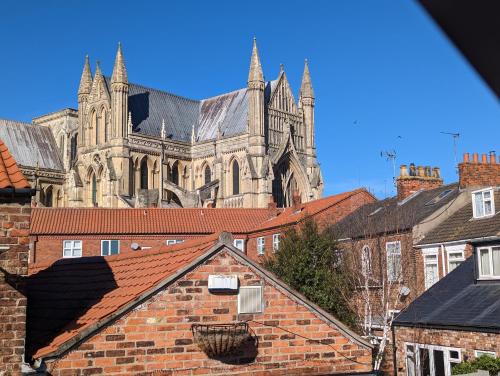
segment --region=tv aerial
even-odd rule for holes
[[[386,161],[390,161],[392,162],[393,172],[393,182],[395,186],[396,180],[396,167],[395,163],[396,157],[396,151],[394,150],[390,151],[381,151],[380,154],[381,157],[386,157]]]
[[[460,136],[460,133],[446,132],[441,131],[440,133],[442,134],[449,135],[453,137],[453,141],[454,159],[454,163],[456,171],[457,172],[458,172],[457,153],[457,146],[458,140]]]

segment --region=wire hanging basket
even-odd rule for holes
[[[244,322],[238,322],[240,323],[226,324],[215,324],[209,325],[197,324],[193,324],[191,328],[195,342],[197,343],[201,350],[205,352],[209,356],[220,356],[227,355],[231,353],[242,345],[244,341],[248,340],[250,336],[248,324]]]

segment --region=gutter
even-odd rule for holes
[[[486,241],[489,241],[500,240],[500,236],[496,235],[492,235],[494,236],[490,236],[475,238],[456,240],[451,241],[434,243],[422,244],[414,245],[415,249],[416,248],[437,247],[443,245],[448,245],[464,243],[478,243]]]
[[[443,330],[460,331],[480,332],[487,333],[493,333],[500,334],[500,327],[487,327],[465,326],[452,325],[440,324],[424,324],[420,323],[416,324],[412,323],[402,323],[394,322],[393,327],[399,326],[400,327],[414,328],[433,329]]]

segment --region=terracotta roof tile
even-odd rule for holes
[[[101,208],[36,208],[32,210],[31,233],[35,235],[76,234],[194,234],[211,234],[223,231],[234,233],[243,233],[248,231],[269,218],[269,209],[189,208],[109,209]]]
[[[356,208],[362,204],[372,202],[376,200],[370,193],[363,188],[347,192],[346,192],[301,204],[299,207],[290,207],[286,208],[276,216],[261,223],[253,229],[254,232],[272,228],[294,224],[302,220],[307,216],[313,216],[319,214],[348,199],[353,198],[360,201]],[[330,212],[328,218],[333,222],[339,221],[346,215],[351,214],[348,212],[338,212],[340,213]]]
[[[30,266],[28,282],[28,295],[29,309],[27,346],[30,354],[37,358],[45,356],[57,350],[60,345],[73,338],[155,287],[161,282],[174,275],[202,255],[217,242],[217,234],[168,247],[164,246],[155,251],[140,252],[132,255],[122,255],[65,260],[60,260],[48,267]]]
[[[20,170],[15,160],[9,151],[3,140],[0,139],[0,189],[12,188],[17,189],[26,189],[30,188],[30,185]]]

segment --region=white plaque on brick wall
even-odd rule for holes
[[[234,291],[238,290],[238,281],[237,276],[231,275],[209,275],[208,282],[208,289],[211,291]]]

